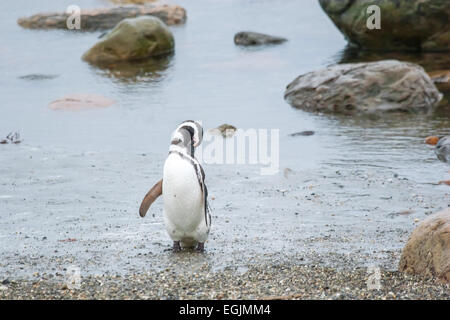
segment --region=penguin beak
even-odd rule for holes
[[[193,146],[196,147],[200,144],[198,143],[200,142],[196,141],[196,139],[193,139]]]

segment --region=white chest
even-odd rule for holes
[[[167,219],[177,225],[193,226],[201,221],[204,215],[203,206],[203,197],[195,168],[189,160],[181,158],[178,154],[170,154],[167,159],[164,166],[163,181],[163,187],[164,211]]]

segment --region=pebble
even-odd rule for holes
[[[169,268],[152,274],[141,273],[122,275],[99,275],[83,277],[80,289],[68,290],[67,284],[62,284],[61,281],[40,279],[42,281],[19,280],[9,287],[0,290],[0,299],[191,299],[338,299],[378,299],[382,300],[403,299],[435,299],[446,300],[450,299],[450,284],[441,284],[432,279],[426,279],[393,271],[381,270],[381,290],[371,290],[366,286],[369,274],[365,268],[351,268],[344,270],[314,265],[302,265],[286,263],[272,263],[267,262],[257,265],[249,266],[244,273],[228,268],[217,273],[210,271],[207,265],[196,270],[194,274],[178,272]]]

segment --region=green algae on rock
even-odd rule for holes
[[[126,19],[122,21],[112,30],[83,55],[83,60],[95,64],[101,65],[114,63],[122,61],[128,61],[141,60],[146,58],[166,55],[174,52],[174,38],[171,32],[165,24],[159,18],[146,16],[130,19]]]
[[[449,22],[450,8],[450,1],[446,0],[379,0],[375,1],[357,0],[319,0],[321,6],[336,26],[352,44],[366,49],[386,51],[395,50],[432,51],[450,51],[450,26]],[[371,5],[377,5],[380,9],[380,15],[381,29],[368,29],[367,21],[371,15],[366,9]]]

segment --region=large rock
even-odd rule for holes
[[[430,110],[441,100],[442,96],[424,70],[419,65],[393,60],[386,60],[370,63],[361,63],[336,65],[302,75],[289,84],[285,92],[285,99],[294,107],[310,111],[345,113],[369,113],[399,111],[406,112],[426,112]]]
[[[450,26],[449,22],[450,8],[450,1],[446,0],[379,0],[375,1],[359,0],[319,0],[321,6],[337,27],[346,37],[350,42],[364,48],[378,50],[411,50],[434,51],[450,51]],[[381,29],[367,29],[367,19],[373,15],[367,12],[367,7],[374,4],[380,6],[381,18]]]
[[[288,40],[281,37],[268,35],[260,33],[254,32],[248,32],[244,31],[236,33],[234,37],[234,41],[236,45],[249,46],[263,45],[272,44],[279,44]]]
[[[127,6],[97,9],[91,9],[81,10],[80,23],[80,31],[89,31],[110,29],[117,25],[122,20],[126,18],[132,18],[140,16],[154,16],[159,18],[168,25],[173,25],[185,23],[186,18],[186,12],[184,8],[174,5],[146,5],[144,6]],[[20,18],[17,23],[25,28],[34,29],[67,29],[67,20],[70,15],[64,12],[56,12],[52,13],[42,13],[34,15],[30,17]]]
[[[439,160],[443,161],[444,162],[450,163],[450,136],[445,136],[441,138],[440,138],[435,148],[435,152]]]
[[[450,207],[438,213],[431,215],[421,223],[412,233],[402,253],[399,265],[399,270],[408,273],[421,275],[427,277],[435,277],[445,282],[450,283]]]
[[[104,65],[122,61],[141,60],[146,58],[166,55],[174,51],[174,39],[172,33],[162,21],[155,17],[150,17],[146,16],[130,19],[126,19],[121,22],[82,56],[84,60],[94,64]]]

